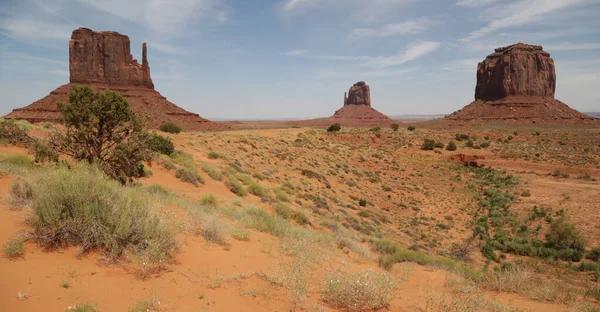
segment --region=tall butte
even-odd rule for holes
[[[364,125],[366,126],[387,124],[393,122],[390,118],[371,107],[370,87],[363,81],[354,84],[344,96],[344,104],[342,108],[336,111],[330,119],[335,122],[348,126],[355,125]]]
[[[554,62],[549,53],[545,52],[541,46],[518,43],[505,47],[498,48],[483,61],[478,63],[477,76],[477,83],[475,93],[475,101],[445,118],[452,120],[465,121],[481,121],[520,122],[577,123],[595,120],[575,110],[564,103],[555,99],[556,77]]]
[[[47,96],[23,108],[14,109],[5,118],[22,119],[34,122],[49,121],[53,122],[58,120],[60,114],[58,110],[57,102],[67,102],[70,88],[74,85],[88,85],[95,90],[105,90],[109,89],[117,92],[127,99],[132,109],[138,114],[146,118],[149,126],[155,128],[168,121],[176,123],[185,131],[220,129],[224,126],[205,119],[196,114],[187,111],[170,102],[158,92],[154,90],[154,85],[151,78],[148,60],[146,42],[142,46],[142,64],[138,63],[131,55],[129,37],[112,31],[95,32],[87,28],[80,28],[73,31],[69,45],[69,59],[70,83],[59,87]]]

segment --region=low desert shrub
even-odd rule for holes
[[[294,211],[292,214],[292,218],[296,223],[300,225],[309,224],[310,222],[308,218],[304,212],[299,210],[298,211]]]
[[[157,134],[153,133],[147,138],[147,145],[149,149],[155,152],[167,155],[171,155],[175,150],[174,144],[171,139]]]
[[[237,195],[242,197],[247,196],[248,192],[244,186],[236,179],[232,176],[225,184],[231,192]]]
[[[289,219],[290,216],[293,212],[289,207],[284,204],[280,203],[279,203],[275,205],[275,210],[278,216],[279,216],[284,219]]]
[[[549,229],[546,235],[546,240],[549,245],[554,248],[558,250],[563,250],[572,249],[581,252],[585,250],[585,241],[579,230],[577,230],[575,226],[567,221],[565,217],[560,217],[551,224]]]
[[[158,128],[162,131],[168,133],[177,134],[181,132],[183,130],[178,125],[172,122],[168,122],[164,123]]]
[[[176,246],[173,233],[155,214],[154,202],[144,189],[123,186],[111,180],[96,167],[89,165],[79,165],[70,169],[61,167],[50,171],[38,172],[22,183],[31,183],[27,188],[33,190],[22,201],[30,201],[31,211],[29,222],[33,228],[32,238],[41,246],[49,248],[73,245],[81,246],[83,251],[102,250],[115,257],[120,256],[125,249],[130,249],[135,253],[144,253],[151,262],[159,262],[168,259]],[[10,194],[18,198],[24,194],[18,192]]]
[[[199,174],[195,168],[189,167],[181,167],[177,169],[175,174],[177,178],[184,182],[190,183],[197,187],[198,186],[205,183],[205,181],[203,177]]]
[[[219,181],[223,181],[225,177],[224,176],[222,173],[217,170],[216,170],[209,164],[205,162],[201,162],[200,165],[201,169],[205,172],[214,180]]]
[[[370,270],[365,270],[349,274],[338,272],[333,273],[326,277],[325,288],[323,292],[323,298],[327,303],[333,307],[349,311],[369,311],[376,310],[388,307],[394,298],[394,293],[397,287],[394,278],[389,274],[385,272],[377,272]]]
[[[396,123],[394,123],[391,125],[391,129],[395,132],[399,130],[400,125]]]
[[[215,215],[206,215],[199,217],[200,221],[198,225],[195,230],[195,233],[200,235],[208,242],[219,244],[225,244],[228,236],[225,224]]]
[[[250,181],[250,182],[248,185],[248,191],[249,193],[262,198],[266,197],[268,194],[267,190],[263,188],[260,184],[256,182]]]
[[[600,262],[600,247],[594,247],[596,248],[592,248],[586,255],[586,258],[593,261]]]
[[[3,247],[3,253],[6,258],[13,259],[23,257],[24,253],[24,240],[20,237],[16,237],[11,239],[7,242],[5,244]]]
[[[454,151],[458,148],[457,147],[454,141],[451,141],[447,144],[446,149],[446,150],[450,151]]]
[[[341,125],[337,123],[331,125],[327,128],[327,132],[337,132],[341,130]]]
[[[416,127],[414,126],[408,126],[407,129],[408,131],[412,131],[416,130]]]
[[[223,154],[218,152],[213,151],[209,151],[207,154],[207,157],[210,159],[219,159],[219,158],[223,159],[227,159],[226,155]]]
[[[217,196],[213,194],[207,194],[205,195],[204,195],[200,198],[199,203],[201,206],[210,207],[217,207],[219,203],[218,200]]]
[[[436,143],[434,140],[428,139],[424,139],[424,141],[421,147],[422,150],[434,150],[436,146],[435,147]]]

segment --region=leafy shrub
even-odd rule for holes
[[[365,199],[359,199],[359,204],[361,207],[365,207],[367,204],[367,200]]]
[[[455,136],[455,140],[460,142],[461,141],[465,141],[470,139],[470,136],[465,134],[456,134]]]
[[[444,148],[444,144],[443,143],[438,141],[439,142],[435,142],[435,148]]]
[[[397,287],[394,278],[389,274],[385,272],[377,272],[370,270],[366,270],[348,274],[337,272],[327,277],[326,284],[323,294],[324,299],[327,303],[336,308],[348,311],[369,311],[376,310],[388,307],[394,298],[394,293]]]
[[[457,148],[456,143],[455,145],[454,141],[451,141],[447,144],[446,149],[446,150],[451,151],[455,151]]]
[[[408,126],[407,129],[408,131],[412,131],[416,130],[416,127],[414,126]]]
[[[546,235],[546,240],[550,246],[558,250],[562,250],[573,249],[577,251],[581,251],[585,250],[585,241],[583,237],[580,232],[576,229],[575,225],[568,222],[565,217],[560,217],[551,224]]]
[[[14,120],[10,120],[0,119],[0,140],[12,144],[17,144],[26,145],[31,143],[36,141],[28,135],[26,128],[19,125],[19,123]]]
[[[591,250],[591,251],[587,253],[586,258],[593,261],[600,262],[600,247],[596,247],[592,249]]]
[[[98,92],[94,93],[89,86],[73,86],[69,93],[69,103],[58,103],[60,114],[60,121],[64,129],[53,134],[50,141],[58,152],[86,162],[90,164],[96,162],[103,171],[111,178],[125,183],[143,175],[142,162],[151,160],[151,154],[146,142],[148,136],[142,121],[137,118],[126,99],[114,91]]]
[[[115,257],[120,256],[125,249],[131,249],[134,253],[143,254],[152,262],[161,262],[169,258],[175,247],[174,235],[154,212],[153,203],[146,190],[122,186],[108,178],[105,174],[95,167],[87,165],[78,165],[71,169],[61,168],[50,171],[38,172],[26,180],[32,192],[29,198],[22,198],[21,202],[29,202],[32,209],[30,219],[34,231],[33,238],[41,245],[47,248],[80,245],[84,251],[95,250],[103,250]],[[19,197],[21,193],[13,193],[12,196]]]
[[[327,132],[337,132],[341,130],[341,125],[337,123],[331,125],[327,128]]]
[[[153,133],[147,138],[147,145],[150,150],[156,152],[167,155],[171,155],[175,150],[174,144],[171,139],[157,134]]]
[[[166,122],[159,127],[160,130],[167,133],[177,134],[181,132],[183,130],[178,125],[172,122]]]
[[[490,146],[490,143],[488,142],[483,142],[479,144],[480,148],[486,148]]]
[[[49,142],[40,140],[33,143],[34,159],[35,163],[58,162],[59,160],[59,156],[56,150],[51,146]]]
[[[472,140],[468,140],[466,144],[465,143],[465,147],[473,148],[474,146],[474,141]]]
[[[435,141],[433,140],[428,139],[424,139],[424,142],[421,147],[422,150],[434,150],[435,148]]]
[[[396,132],[397,131],[399,130],[400,125],[396,123],[394,123],[391,125],[391,129]]]
[[[378,252],[382,254],[393,254],[401,249],[399,247],[395,242],[387,239],[382,239],[380,240],[375,240],[373,243],[373,249]]]

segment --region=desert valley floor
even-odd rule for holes
[[[600,286],[592,271],[580,267],[580,263],[526,256],[511,249],[496,248],[490,261],[482,253],[484,241],[472,238],[491,194],[481,193],[486,185],[492,185],[508,199],[502,216],[510,236],[543,239],[553,219],[564,216],[585,236],[588,249],[600,246],[600,129],[597,125],[565,126],[527,125],[468,125],[440,126],[433,122],[402,124],[397,132],[389,128],[344,128],[336,133],[327,133],[324,128],[296,127],[257,129],[266,126],[249,123],[233,125],[237,130],[209,132],[160,133],[173,139],[177,151],[170,156],[160,155],[148,166],[149,174],[130,187],[144,193],[162,220],[176,233],[176,249],[171,260],[156,264],[129,253],[117,261],[98,251],[84,252],[74,245],[46,250],[27,237],[32,230],[28,220],[30,207],[17,205],[12,195],[19,182],[38,170],[28,149],[7,144],[0,145],[0,242],[5,246],[17,238],[24,242],[22,255],[0,258],[0,311],[66,311],[93,304],[101,311],[312,311],[365,310],[364,302],[341,309],[338,294],[335,281],[351,279],[374,281],[372,287],[361,287],[362,291],[393,296],[388,311],[598,311],[600,307]],[[34,136],[45,137],[53,126],[35,123],[28,132]],[[183,167],[196,169],[199,179],[185,183],[178,172]],[[425,138],[441,144],[431,150],[422,149]],[[452,140],[458,148],[451,152],[444,147]],[[519,270],[504,270],[507,264],[519,266]]]

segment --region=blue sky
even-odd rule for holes
[[[542,45],[554,58],[557,69],[557,98],[581,111],[600,111],[600,0],[129,0],[0,0],[0,93],[2,97],[1,114],[29,104],[68,81],[68,42],[72,30],[82,26],[97,30],[113,30],[130,36],[134,58],[141,59],[141,42],[148,42],[148,57],[156,89],[179,106],[208,118],[251,119],[262,118],[300,118],[329,116],[343,104],[343,94],[354,82],[363,80],[371,85],[373,106],[387,115],[450,113],[473,101],[476,65],[497,47],[519,42]]]

